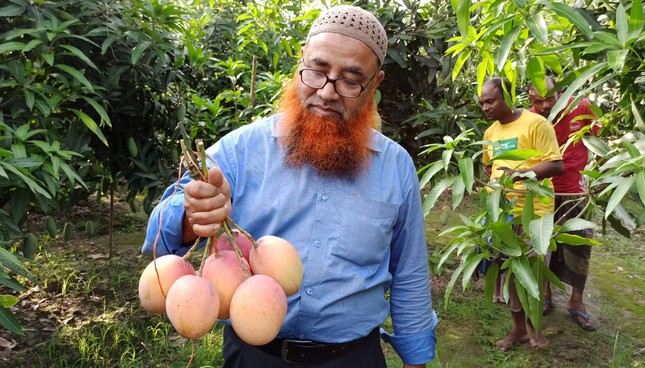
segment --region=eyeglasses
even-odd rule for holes
[[[332,83],[337,94],[344,97],[351,98],[357,97],[365,90],[367,85],[373,80],[376,75],[376,72],[365,85],[360,84],[359,82],[344,78],[333,79],[328,77],[326,74],[316,70],[303,68],[299,70],[300,78],[303,84],[311,88],[318,89],[324,88],[328,83]]]

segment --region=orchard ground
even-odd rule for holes
[[[55,215],[59,229],[69,220],[77,229],[71,240],[64,241],[61,233],[53,238],[45,235],[42,216],[34,215],[30,218],[31,230],[39,234],[41,250],[35,262],[27,265],[39,281],[38,286],[25,281],[28,290],[17,295],[21,301],[12,309],[22,325],[24,336],[16,336],[0,328],[0,367],[186,367],[191,357],[191,343],[177,335],[165,317],[149,315],[138,305],[137,286],[139,275],[151,259],[140,254],[147,218],[143,211],[132,212],[126,203],[117,201],[113,238],[113,255],[109,259],[108,204],[89,202],[71,211]],[[612,232],[596,236],[603,244],[593,250],[585,301],[597,328],[595,332],[585,332],[572,322],[565,308],[569,291],[554,290],[555,311],[544,319],[544,331],[551,343],[546,349],[533,350],[526,344],[516,346],[502,353],[494,344],[510,329],[510,315],[506,306],[493,304],[484,299],[481,281],[464,291],[456,285],[446,310],[444,306],[444,292],[451,273],[450,268],[432,276],[432,289],[435,308],[439,316],[437,358],[429,367],[645,367],[645,248],[642,229],[627,240]],[[216,326],[214,330],[195,343],[195,357],[190,367],[219,367],[221,363],[221,326]],[[446,227],[437,224],[438,213],[433,212],[427,219],[428,252],[432,256],[446,242],[437,235]],[[389,346],[384,344],[389,367],[400,367],[401,363]],[[82,231],[88,219],[97,223],[98,235],[90,236]],[[201,251],[191,261],[198,266]],[[448,226],[459,220],[455,212]],[[11,293],[3,288],[0,294]]]

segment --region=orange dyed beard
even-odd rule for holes
[[[311,165],[318,173],[322,175],[353,179],[366,167],[370,155],[373,151],[369,147],[371,132],[370,128],[375,126],[377,114],[374,99],[369,99],[365,106],[355,115],[346,119],[341,117],[335,118],[322,117],[309,111],[299,96],[297,87],[300,80],[296,76],[286,88],[280,103],[280,109],[283,114],[279,123],[287,133],[280,141],[286,152],[286,164],[297,168],[307,164]]]

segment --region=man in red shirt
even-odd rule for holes
[[[575,106],[571,108],[574,98],[570,98],[565,109],[555,116],[553,123],[558,142],[561,148],[565,172],[552,178],[555,194],[555,219],[560,225],[570,218],[584,216],[587,210],[588,198],[581,172],[588,162],[589,153],[582,141],[569,141],[570,137],[584,129],[588,130],[585,134],[596,134],[600,128],[592,123],[596,116],[590,108],[591,103],[585,97]],[[575,323],[585,330],[596,330],[583,304],[583,294],[588,272],[591,246],[586,245],[574,246],[558,243],[557,251],[552,252],[549,267],[564,282],[572,286],[572,294],[567,305],[567,309]],[[529,87],[528,92],[531,111],[548,118],[553,107],[558,101],[561,96],[561,90],[555,90],[555,81],[550,77],[546,77],[547,96],[542,96],[533,85]],[[550,286],[547,282],[545,289],[545,303],[543,312],[544,316],[553,310]],[[592,238],[594,234],[592,230],[572,232],[577,235]]]

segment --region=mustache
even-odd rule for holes
[[[315,106],[319,106],[323,108],[333,110],[340,113],[344,113],[344,109],[342,103],[339,101],[326,101],[314,95],[308,98],[306,102],[306,107]]]

